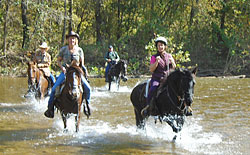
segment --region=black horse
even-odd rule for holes
[[[149,113],[148,116],[143,116],[141,112],[146,106],[146,99],[145,95],[146,85],[146,81],[136,86],[132,91],[130,98],[133,105],[136,119],[136,124],[138,128],[143,129],[145,125],[145,121],[149,116],[149,115],[154,116],[160,120],[160,122],[164,121],[168,123],[172,128],[175,133],[177,133],[181,130],[184,123],[185,117],[188,109],[191,105],[193,101],[194,90],[195,80],[195,76],[197,71],[197,67],[191,72],[186,69],[178,69],[172,72],[169,76],[164,78],[153,97],[155,102],[154,106],[149,108]],[[176,123],[173,122],[176,121]]]
[[[127,70],[127,65],[125,60],[121,60],[116,64],[112,65],[108,73],[108,78],[109,88],[109,92],[111,88],[111,84],[113,80],[115,82],[117,86],[117,90],[119,90],[120,83],[120,79],[122,79],[125,83],[127,80],[126,74]]]

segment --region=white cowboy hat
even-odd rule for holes
[[[46,42],[44,42],[38,47],[40,48],[47,49],[48,51],[49,47]]]

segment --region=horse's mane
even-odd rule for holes
[[[81,67],[73,65],[72,67],[71,65],[68,69],[68,72],[71,72],[75,71],[80,75],[84,75],[84,73],[81,68]]]
[[[171,72],[170,73],[169,75],[165,75],[161,83],[160,82],[159,90],[160,90],[167,86],[168,85],[168,81],[171,80],[179,78],[181,74],[182,75],[191,76],[190,70],[189,72],[188,69],[180,68],[178,68]]]

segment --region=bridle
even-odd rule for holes
[[[181,78],[180,83],[178,87],[177,92],[176,91],[172,86],[172,85],[169,81],[168,79],[167,84],[167,86],[163,88],[163,89],[158,95],[157,93],[157,98],[161,93],[165,92],[168,97],[170,101],[170,102],[175,109],[181,113],[184,113],[185,109],[188,106],[184,103],[186,102],[185,99],[185,95],[188,94],[190,95],[188,91],[185,91],[185,93],[181,87],[183,82],[183,79],[191,79],[188,77],[183,77],[185,78]],[[170,95],[169,93],[171,89],[171,91],[172,91],[175,97],[176,97],[180,104],[179,105],[179,106],[176,105],[173,99]],[[184,108],[182,108],[183,106],[184,104]],[[195,84],[195,81],[194,82]]]

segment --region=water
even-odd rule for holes
[[[178,136],[176,142],[171,142],[174,135],[171,128],[166,123],[160,124],[161,123],[154,124],[154,119],[150,118],[147,123],[145,131],[136,131],[135,118],[132,105],[129,97],[134,85],[144,79],[129,79],[128,83],[122,83],[118,93],[115,88],[110,92],[106,91],[106,87],[103,79],[90,79],[93,89],[91,106],[92,114],[89,120],[82,114],[79,133],[75,133],[74,119],[72,116],[68,122],[68,133],[63,132],[63,123],[59,114],[55,114],[55,119],[47,119],[42,113],[46,110],[48,98],[43,102],[39,103],[34,99],[25,99],[23,96],[27,89],[27,78],[12,78],[0,77],[0,154],[58,154],[62,155],[71,154],[137,154],[209,154],[249,154],[250,134],[250,127],[249,123],[250,117],[249,101],[250,97],[250,79],[206,78],[197,78],[197,83],[195,87],[195,99],[192,107],[194,112],[192,116],[187,118],[182,131]]]

